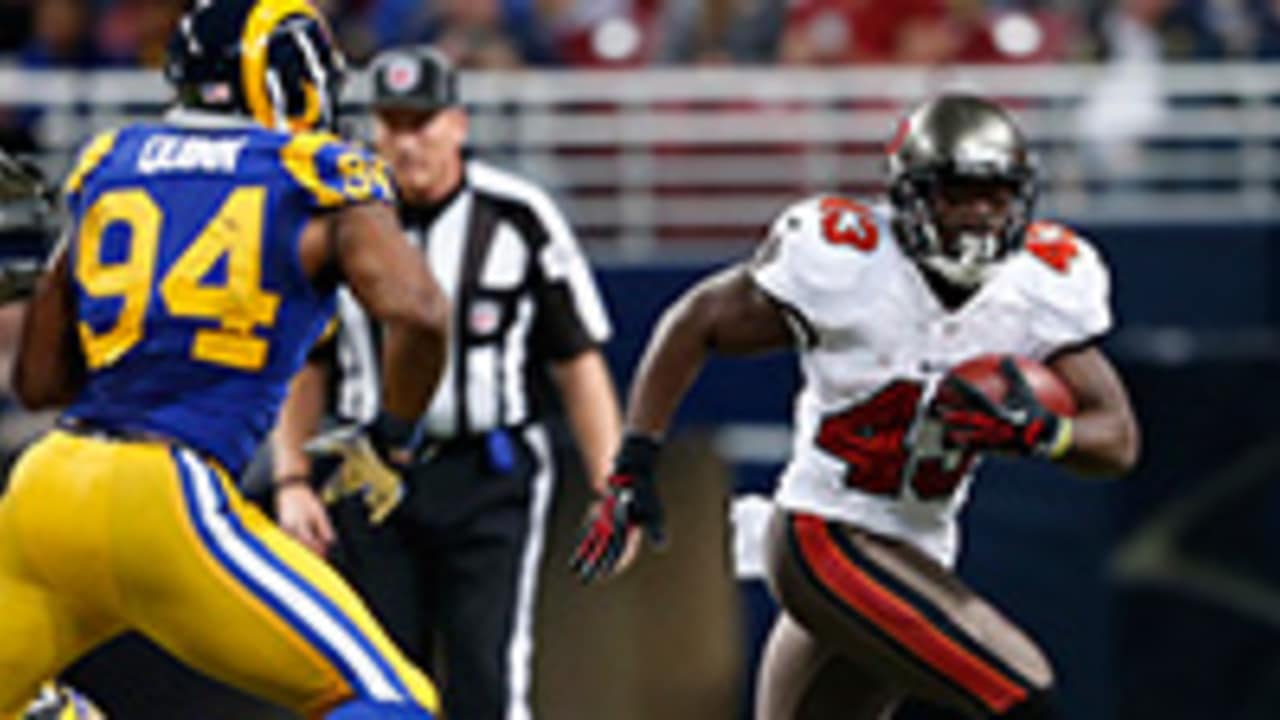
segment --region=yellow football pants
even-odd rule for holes
[[[0,501],[0,718],[20,713],[42,683],[96,645],[125,630],[138,630],[194,669],[313,718],[350,698],[417,705],[438,713],[438,694],[428,679],[402,656],[355,594],[329,566],[280,531],[263,514],[243,500],[225,474],[190,451],[160,443],[128,442],[52,431],[26,452],[15,468],[7,494]]]

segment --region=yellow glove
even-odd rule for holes
[[[381,459],[363,429],[357,426],[344,426],[318,436],[307,443],[305,449],[309,455],[338,457],[342,462],[322,486],[321,496],[326,503],[331,504],[344,497],[359,494],[367,507],[370,523],[380,525],[402,501],[405,493],[402,475]]]

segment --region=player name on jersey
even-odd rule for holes
[[[139,152],[136,170],[147,175],[165,172],[185,172],[194,171],[216,173],[235,173],[241,153],[248,139],[245,135],[229,139],[217,139],[165,134],[148,138]]]

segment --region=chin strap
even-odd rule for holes
[[[987,264],[967,263],[953,259],[944,255],[935,254],[921,257],[919,262],[948,282],[963,289],[973,289],[985,282],[990,275],[994,263]]]
[[[931,220],[920,225],[921,240],[915,253],[919,262],[948,282],[962,289],[970,290],[979,286],[989,278],[992,268],[1000,259],[1000,239],[993,233],[980,234],[971,232],[963,232],[957,240],[960,251],[959,257],[952,257],[946,253],[940,230]]]

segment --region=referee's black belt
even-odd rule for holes
[[[418,464],[426,464],[443,453],[482,449],[491,468],[500,472],[511,472],[516,467],[517,453],[516,438],[527,425],[515,425],[449,437],[427,436],[420,441],[416,456]]]

